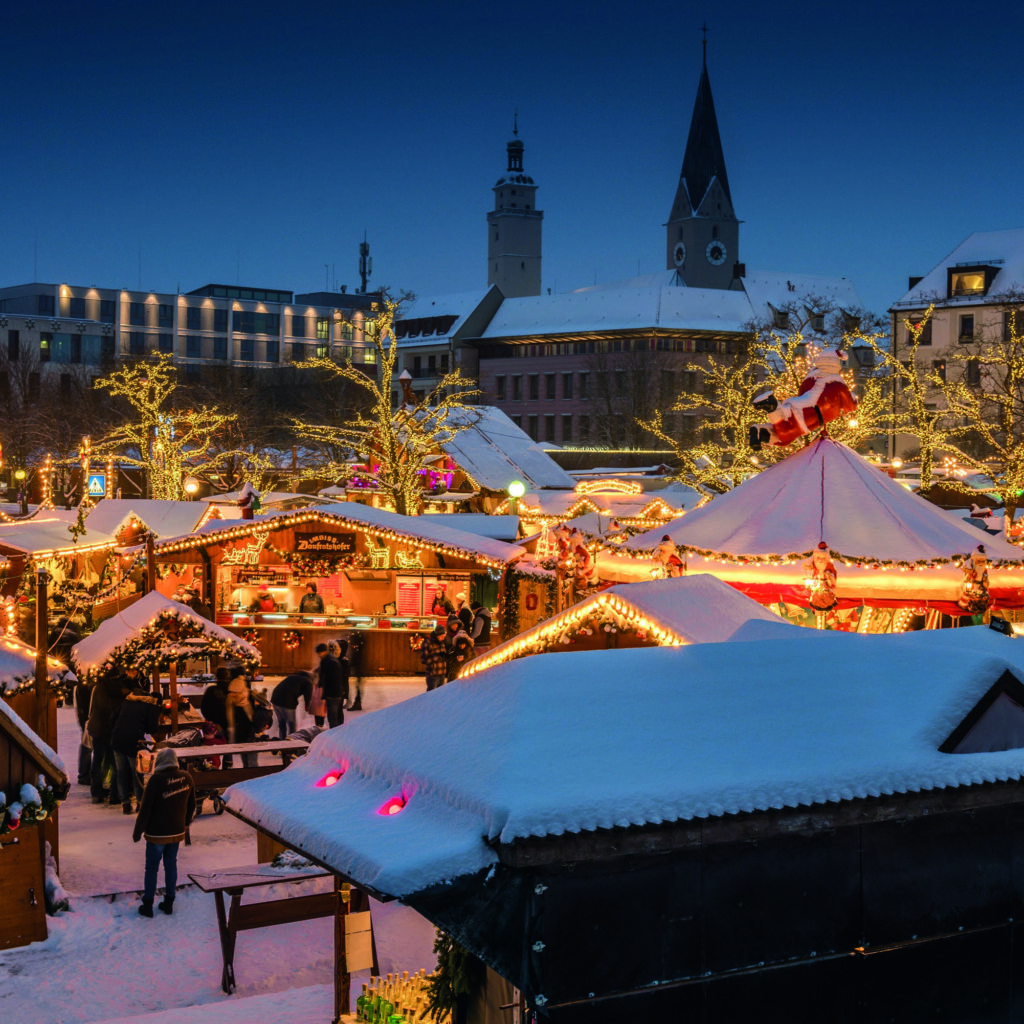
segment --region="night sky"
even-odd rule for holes
[[[929,3],[662,2],[388,3],[50,3],[42,1],[6,9],[0,87],[4,107],[0,285],[45,281],[175,292],[213,282],[307,291],[358,285],[358,245],[366,232],[375,264],[369,285],[429,295],[480,290],[486,285],[486,224],[515,112],[544,219],[543,284],[555,292],[664,269],[664,229],[677,181],[701,66],[701,24],[708,23],[708,64],[735,208],[742,221],[739,257],[751,268],[852,278],[867,308],[880,313],[971,232],[1023,227],[1024,132],[1019,115],[1024,82],[1024,4]]]

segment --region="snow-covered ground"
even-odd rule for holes
[[[60,811],[61,855],[60,880],[72,898],[70,911],[48,919],[48,940],[0,953],[0,1020],[32,1024],[127,1024],[215,1024],[295,1024],[332,1019],[333,928],[329,918],[240,933],[235,952],[236,992],[228,997],[220,990],[221,956],[213,897],[190,884],[187,874],[256,863],[255,833],[229,814],[213,815],[210,803],[192,825],[192,846],[181,846],[178,863],[180,887],[173,916],[139,917],[137,910],[143,874],[144,845],[130,840],[134,817],[90,802],[88,788],[75,785]],[[433,969],[433,926],[405,906],[374,903],[372,909],[381,972]],[[420,678],[368,679],[363,696],[364,715],[424,691]],[[73,781],[76,775],[78,736],[74,709],[58,710],[58,750]],[[302,892],[300,887],[268,886],[253,899]],[[353,975],[352,1003],[368,975]],[[299,707],[299,727],[312,723]]]

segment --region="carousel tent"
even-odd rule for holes
[[[595,630],[613,629],[632,632],[651,645],[668,646],[735,640],[756,640],[789,635],[799,627],[784,622],[775,614],[708,573],[689,576],[619,585],[590,597],[501,644],[471,661],[459,676],[464,678],[506,661],[551,650],[568,650],[568,644],[583,631],[587,637]]]
[[[97,630],[72,648],[72,659],[80,676],[88,678],[130,659],[144,669],[163,668],[177,660],[199,658],[215,655],[254,666],[259,664],[260,654],[257,648],[193,611],[189,606],[170,599],[156,591],[151,591],[127,608],[104,621]],[[173,622],[177,624],[169,630],[168,625]]]
[[[978,543],[978,533],[947,518],[932,504],[911,493],[847,447],[825,436],[673,523],[632,538],[624,547],[636,553],[653,551],[666,533],[682,551],[701,555],[766,560],[781,556],[807,557],[822,539],[837,558],[880,564],[926,565],[948,561],[952,556],[972,550]],[[1024,558],[1024,550],[997,538],[985,542],[991,562],[1020,563]]]

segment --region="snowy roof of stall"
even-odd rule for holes
[[[577,507],[584,510],[588,507],[607,514],[609,518],[626,518],[639,516],[649,509],[664,506],[670,510],[669,515],[697,505],[703,496],[688,486],[648,491],[637,494],[628,494],[612,491],[601,491],[581,493],[574,491],[530,491],[523,495],[520,506],[525,510],[538,510],[541,515],[563,517]]]
[[[519,530],[519,517],[515,515],[489,515],[481,513],[457,513],[454,522],[447,519],[443,525],[455,527],[461,531],[506,542],[512,544],[516,543]]]
[[[873,563],[940,563],[972,551],[982,539],[991,562],[1022,562],[1024,550],[997,537],[983,538],[969,526],[951,521],[935,506],[907,490],[849,448],[824,436],[679,519],[631,538],[623,547],[634,552],[652,552],[666,533],[681,549],[710,556],[762,558],[791,555],[808,556],[822,539],[837,557],[868,560]]]
[[[152,627],[158,617],[167,615],[189,623],[200,630],[203,636],[213,639],[225,648],[228,656],[258,664],[261,658],[259,650],[239,637],[195,612],[191,607],[173,600],[154,590],[101,623],[97,629],[72,648],[72,658],[78,672],[82,675],[101,671],[108,663],[115,661],[122,648],[136,640],[144,631]],[[162,647],[170,657],[200,656],[203,652],[199,646],[184,641],[179,655],[172,641],[167,640]]]
[[[503,411],[491,406],[474,406],[451,410],[449,418],[454,424],[466,424],[464,428],[442,447],[446,455],[478,485],[488,490],[504,492],[513,480],[519,479],[530,488],[573,488],[574,481],[537,442],[513,423]]]
[[[999,296],[1024,288],[1024,228],[985,232],[974,232],[957,246],[901,297],[897,305],[925,305],[934,300],[946,303],[957,300],[948,298],[947,268],[959,265],[965,266],[991,264],[999,268],[987,291],[988,296]],[[962,296],[963,303],[977,305],[982,298],[977,295]]]
[[[13,636],[0,636],[0,694],[7,690],[14,690],[35,679],[36,649]],[[55,679],[62,675],[66,667],[55,658],[47,656],[48,678]]]
[[[295,527],[305,522],[330,521],[375,533],[402,538],[414,544],[419,541],[436,546],[459,557],[476,558],[498,564],[506,564],[526,554],[522,547],[480,536],[448,525],[456,516],[427,515],[421,516],[406,516],[355,502],[340,502],[299,509],[275,511],[246,520],[211,520],[196,531],[178,538],[166,538],[155,544],[158,554],[218,542],[219,538],[234,540],[243,535],[251,535],[261,530],[275,530]]]
[[[481,336],[488,340],[601,331],[648,329],[657,327],[718,333],[742,331],[751,317],[751,307],[743,292],[692,288],[674,284],[675,271],[667,271],[652,280],[647,278],[592,287],[558,294],[506,299]]]
[[[140,521],[158,537],[180,535],[193,529],[206,511],[206,506],[196,502],[146,499],[126,499],[106,498],[99,501],[86,515],[87,535],[89,539],[94,530],[115,536],[131,517]]]
[[[593,595],[478,656],[463,669],[460,678],[466,678],[503,662],[555,646],[566,631],[572,632],[595,617],[603,621],[612,618],[625,628],[642,628],[658,646],[762,639],[789,635],[802,627],[785,622],[776,614],[709,573],[617,585]]]
[[[0,547],[20,553],[34,554],[102,547],[115,547],[117,542],[114,536],[102,530],[89,530],[75,542],[68,528],[77,520],[77,511],[70,520],[65,511],[49,514],[44,512],[28,520],[9,523],[0,523]]]
[[[496,864],[495,844],[524,838],[692,820],[1014,780],[1024,777],[1024,749],[965,754],[940,753],[938,748],[1006,669],[1024,681],[1024,644],[983,627],[889,635],[863,635],[803,630],[786,639],[537,656],[505,663],[476,678],[458,681],[319,735],[306,755],[279,774],[233,786],[225,793],[229,808],[356,882],[382,894],[401,897]],[[407,801],[400,814],[381,814],[379,808],[396,795]],[[316,784],[343,770],[335,785]]]
[[[51,747],[18,715],[7,701],[0,699],[0,731],[4,732],[26,753],[34,758],[50,777],[50,783],[62,783],[66,781],[66,772],[64,764],[58,753]],[[9,791],[6,795],[9,803],[18,799],[18,793]],[[0,673],[3,669],[4,654],[0,651]],[[35,777],[19,780],[25,783],[35,783]]]

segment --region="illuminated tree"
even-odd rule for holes
[[[207,476],[219,472],[229,457],[240,454],[218,446],[226,427],[234,418],[212,408],[178,409],[172,405],[178,387],[177,375],[170,356],[158,355],[149,360],[126,365],[95,381],[95,386],[126,402],[130,410],[128,419],[93,445],[94,455],[116,454],[119,461],[145,469],[151,498],[185,500],[184,481],[188,475]]]
[[[349,421],[343,425],[295,423],[297,434],[323,450],[351,451],[367,462],[378,485],[395,511],[407,515],[418,513],[421,501],[422,480],[421,471],[426,457],[435,454],[470,424],[470,407],[467,400],[481,394],[474,382],[463,376],[460,369],[444,373],[431,389],[417,399],[408,387],[403,388],[397,369],[398,344],[392,327],[400,304],[388,298],[376,319],[365,323],[367,341],[374,349],[376,375],[354,365],[350,355],[341,364],[323,356],[295,364],[301,368],[318,370],[355,386],[355,393],[361,397]],[[329,467],[337,474],[343,474],[347,467],[337,463]],[[401,398],[400,408],[394,411],[393,399]]]

